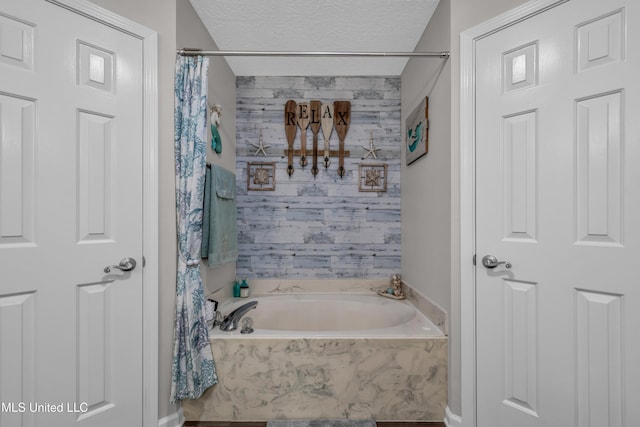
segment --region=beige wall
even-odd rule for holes
[[[448,312],[451,304],[451,260],[450,256],[451,242],[450,230],[451,226],[450,182],[451,166],[451,60],[429,59],[411,59],[402,73],[402,132],[403,138],[402,177],[402,274],[405,281]],[[428,154],[411,165],[406,167],[405,119],[424,96],[429,96],[429,145]],[[450,0],[441,0],[415,51],[442,51],[450,49]],[[449,384],[454,378],[459,384],[459,375],[452,375],[451,368],[460,369],[449,361]],[[454,390],[459,390],[459,386],[454,385]],[[455,349],[449,349],[450,356]]]
[[[451,80],[450,61],[438,58],[410,59],[403,72],[401,80],[401,107],[402,163],[401,171],[402,187],[402,275],[406,282],[448,311],[450,304],[450,207],[448,201],[450,197],[450,129],[451,115],[450,102]],[[410,165],[406,166],[405,120],[425,96],[429,96],[429,111],[428,154]],[[428,27],[415,50],[420,51],[438,51],[449,50],[449,28],[450,0],[441,0]]]

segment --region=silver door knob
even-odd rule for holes
[[[113,269],[118,269],[122,271],[129,271],[133,270],[136,266],[136,260],[130,257],[126,257],[122,259],[118,265],[110,265],[105,267],[104,270],[105,273],[110,273],[112,268]]]
[[[512,265],[510,262],[506,261],[498,261],[498,260],[495,256],[491,255],[485,255],[482,259],[482,263],[484,267],[491,269],[495,268],[496,267],[501,264],[504,264],[507,269],[511,269]]]

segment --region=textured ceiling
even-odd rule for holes
[[[191,0],[192,4],[220,50],[263,51],[333,51],[366,52],[412,52],[423,33],[437,5],[439,0]],[[227,61],[236,76],[244,76],[393,75],[400,75],[409,58],[376,58],[240,57],[226,57]]]

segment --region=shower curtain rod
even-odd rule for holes
[[[449,58],[450,51],[432,52],[341,52],[319,51],[209,51],[191,48],[177,49],[178,54],[184,56],[196,56],[200,55],[205,56],[271,56],[292,57],[296,56],[305,57],[430,57]]]

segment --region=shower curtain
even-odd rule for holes
[[[208,58],[178,56],[176,60],[175,79],[175,151],[176,195],[178,249],[177,266],[175,328],[172,373],[171,403],[185,399],[197,399],[209,387],[217,383],[217,375],[208,336],[205,319],[203,286],[200,271],[204,191],[206,164],[207,114],[207,85]]]

